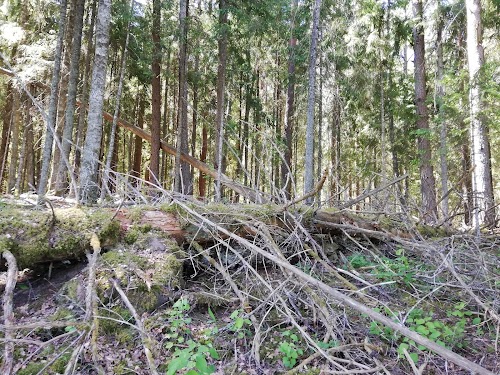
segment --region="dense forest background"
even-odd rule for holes
[[[0,43],[2,63],[0,82],[1,132],[0,157],[0,192],[14,194],[35,191],[42,197],[50,190],[59,195],[70,194],[85,204],[114,195],[128,199],[146,191],[149,197],[155,185],[202,199],[230,201],[285,201],[306,195],[327,171],[327,181],[315,198],[318,203],[336,207],[369,191],[381,190],[357,202],[358,211],[405,211],[429,223],[495,225],[495,191],[499,200],[500,127],[499,90],[500,77],[499,4],[495,1],[399,1],[324,1],[275,0],[269,1],[213,0],[178,1],[4,0],[1,9]]]
[[[498,228],[500,193],[500,2],[496,0],[75,0],[0,0],[0,290],[3,294],[0,333],[0,374],[186,374],[191,375],[256,374],[499,374],[500,238]]]

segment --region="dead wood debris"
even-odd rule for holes
[[[348,220],[333,222],[330,216],[305,220],[299,212],[281,212],[281,217],[270,220],[235,214],[217,222],[206,206],[181,201],[172,196],[184,223],[198,229],[183,240],[191,255],[189,262],[198,278],[207,275],[202,284],[212,283],[200,293],[184,291],[183,295],[213,295],[230,310],[238,308],[251,324],[250,346],[245,344],[247,338],[239,339],[231,336],[231,322],[219,328],[222,350],[227,354],[220,368],[231,367],[235,373],[241,372],[270,374],[283,373],[290,375],[316,369],[325,374],[396,374],[403,371],[421,374],[427,368],[440,373],[440,366],[453,368],[454,373],[461,374],[459,368],[481,374],[494,374],[499,368],[494,353],[481,359],[463,351],[454,352],[409,329],[405,323],[413,311],[424,306],[435,306],[439,311],[439,298],[450,298],[449,304],[455,303],[448,291],[452,290],[463,300],[478,308],[477,315],[483,317],[480,326],[498,332],[498,287],[493,272],[499,264],[495,252],[499,245],[497,238],[480,241],[471,237],[457,236],[435,241],[421,241],[376,228],[370,224],[357,226]],[[58,334],[49,343],[61,343],[59,351],[48,360],[46,368],[67,353],[71,353],[65,373],[85,374],[84,364],[103,374],[110,370],[102,365],[103,359],[128,356],[124,351],[108,350],[99,327],[101,317],[98,312],[105,301],[98,300],[94,282],[100,247],[99,243],[93,243],[94,252],[90,257],[85,311],[78,320],[60,324],[75,327],[74,331]],[[133,327],[138,335],[138,347],[142,353],[128,354],[129,363],[136,363],[134,370],[138,374],[161,373],[160,368],[173,354],[163,346],[164,331],[148,323],[149,313],[141,316],[127,297],[129,290],[112,278],[111,282],[132,319],[106,318]],[[46,345],[30,330],[37,327],[58,326],[58,322],[28,322],[24,324],[4,321],[5,342],[16,346],[31,345],[39,347]],[[403,347],[399,360],[393,344],[367,332],[371,320],[398,333],[399,340],[405,337],[432,350],[418,350],[423,360],[414,365],[408,349]],[[400,290],[391,288],[401,275],[383,261],[388,256],[395,257],[398,251],[404,252],[405,256],[436,267],[424,268]],[[300,337],[297,343],[305,350],[293,369],[285,369],[278,360],[280,355],[277,348],[283,330],[293,330]],[[344,269],[347,255],[357,253],[373,258],[374,263],[356,268]],[[330,238],[333,232],[337,247],[333,254],[327,251],[321,239]],[[376,268],[390,275],[390,281],[372,278],[369,271]],[[493,347],[498,340],[489,333],[483,345]],[[202,239],[212,239],[212,245],[207,241],[201,245],[196,242],[202,232]],[[428,284],[430,289],[420,290],[417,281]],[[275,358],[274,368],[269,365],[268,355]],[[395,311],[394,316],[386,316],[379,312]],[[401,302],[401,297],[412,300],[412,304]],[[30,358],[34,359],[41,352],[37,349]],[[311,221],[319,226],[311,230]],[[192,308],[198,303],[193,299]],[[13,332],[9,339],[7,331]]]

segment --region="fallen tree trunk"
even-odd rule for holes
[[[58,202],[54,200],[55,210],[42,210],[16,206],[9,203],[0,209],[0,250],[10,250],[16,256],[20,268],[34,268],[41,264],[57,261],[85,258],[85,253],[89,248],[89,240],[93,231],[97,234],[105,247],[111,245],[130,230],[141,227],[147,227],[157,229],[174,239],[180,245],[195,241],[201,244],[213,243],[214,239],[195,225],[185,221],[186,211],[177,204],[162,208],[143,207],[121,208],[117,210],[113,208],[58,208]],[[252,223],[255,219],[280,230],[285,237],[290,228],[296,226],[298,217],[302,226],[311,234],[329,234],[335,236],[348,233],[354,236],[364,236],[376,240],[404,242],[411,239],[411,234],[407,231],[369,220],[360,216],[338,211],[322,210],[314,212],[307,206],[296,207],[297,215],[283,211],[283,205],[262,205],[197,205],[197,210],[211,221],[244,238],[252,238],[259,235]],[[223,238],[231,238],[225,234],[220,233]]]
[[[265,194],[255,189],[252,189],[231,179],[222,173],[221,178],[221,183],[225,186],[231,189],[237,193],[255,203],[265,203],[269,201],[269,197],[266,197]],[[218,172],[207,165],[207,164],[185,153],[181,152],[180,156],[182,161],[186,162],[195,168],[215,179],[218,179]],[[130,131],[141,138],[150,143],[152,139],[150,134],[144,130],[124,120],[119,119],[117,124],[121,127]],[[171,155],[175,156],[177,152],[175,148],[169,145],[165,142],[161,140],[160,145],[162,150]],[[104,119],[111,121],[113,120],[113,116],[107,112],[103,112]]]
[[[252,189],[244,185],[233,180],[226,175],[222,174],[220,178],[222,184],[237,193],[255,203],[265,203],[271,199],[263,193],[256,189]],[[207,164],[185,153],[181,152],[180,156],[181,160],[189,164],[194,168],[197,169],[216,180],[219,178],[217,171],[208,166]],[[151,134],[140,128],[122,119],[118,119],[117,124],[121,127],[130,131],[144,140],[151,143],[152,139]],[[160,146],[163,151],[173,156],[176,156],[177,150],[163,141],[160,141]],[[13,77],[16,77],[16,73],[10,70],[0,67],[0,73],[6,75]],[[103,118],[108,121],[113,121],[113,115],[107,112],[103,111]],[[47,88],[45,84],[38,83],[39,87]],[[82,103],[77,100],[76,104],[79,108]]]

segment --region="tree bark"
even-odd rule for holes
[[[444,99],[445,89],[443,79],[444,72],[443,51],[443,35],[444,21],[440,2],[438,0],[438,15],[437,28],[436,51],[437,64],[436,69],[436,79],[435,100],[435,104],[437,112],[438,122],[440,129],[440,154],[441,186],[442,199],[441,204],[441,208],[443,216],[443,222],[447,223],[449,215],[448,182],[447,145],[447,126],[445,117],[443,101]]]
[[[115,106],[111,130],[109,139],[108,150],[101,187],[100,198],[103,199],[106,193],[111,171],[113,156],[116,150],[115,147],[116,139],[117,124],[120,111],[120,103],[123,87],[123,83],[125,75],[128,48],[130,36],[130,31],[131,19],[129,19],[127,26],[126,35],[120,65],[118,86],[115,101]],[[133,15],[135,0],[131,0],[130,5],[130,14]]]
[[[480,77],[481,69],[484,63],[484,53],[482,42],[481,5],[480,0],[466,0],[467,26],[467,50],[469,73],[469,86],[470,128],[472,159],[472,178],[474,198],[473,218],[473,224],[479,233],[480,226],[484,224],[491,226],[495,225],[495,208],[491,170],[490,147],[487,123],[481,112],[483,107]]]
[[[218,49],[217,91],[216,124],[215,160],[215,165],[217,172],[215,195],[216,202],[222,200],[221,180],[221,176],[223,172],[223,159],[224,125],[225,81],[227,57],[228,21],[228,11],[226,7],[226,0],[219,0],[219,26]]]
[[[133,185],[137,185],[137,179],[141,178],[142,154],[142,139],[139,135],[135,135],[134,146],[134,153],[132,175],[134,178]],[[139,104],[137,126],[141,130],[144,126],[144,120],[145,104],[144,95],[141,91],[139,94]]]
[[[77,0],[74,19],[73,39],[71,49],[71,63],[69,77],[67,99],[62,140],[61,160],[58,167],[57,172],[55,189],[57,195],[62,195],[68,188],[67,167],[65,160],[69,160],[70,151],[73,138],[74,118],[78,85],[79,68],[83,21],[85,0]]]
[[[291,190],[293,177],[292,170],[293,133],[295,112],[295,83],[296,79],[295,74],[295,52],[297,41],[297,39],[294,34],[295,32],[295,22],[296,12],[298,4],[298,0],[292,0],[291,19],[290,28],[291,36],[289,41],[288,74],[287,100],[286,105],[285,132],[285,147],[284,160],[281,166],[281,183],[286,199],[291,199]]]
[[[84,136],[85,120],[87,112],[87,108],[89,91],[89,86],[91,67],[92,58],[94,50],[94,32],[96,16],[96,12],[97,0],[92,0],[92,6],[90,16],[90,25],[86,33],[87,45],[84,74],[83,73],[82,95],[82,99],[79,112],[78,123],[75,138],[76,149],[75,150],[75,175],[78,175],[81,162],[81,155],[83,144]]]
[[[103,103],[106,78],[107,63],[109,42],[109,30],[111,18],[111,0],[100,0],[97,16],[96,31],[96,42],[94,64],[92,74],[91,89],[89,97],[89,103],[88,126],[83,152],[81,169],[80,174],[80,199],[82,203],[95,203],[98,197],[98,171],[100,151],[102,136]]]
[[[10,141],[11,149],[11,155],[9,165],[7,190],[9,193],[13,193],[15,188],[17,173],[22,173],[21,168],[18,168],[19,152],[20,133],[21,121],[20,115],[22,110],[21,105],[20,94],[18,90],[14,91],[12,122],[12,132]]]
[[[9,80],[6,86],[5,105],[2,118],[3,123],[0,144],[0,194],[3,190],[3,182],[8,159],[10,134],[11,132],[11,123],[13,100],[13,86],[12,81]]]
[[[179,52],[179,81],[178,112],[177,135],[177,151],[175,163],[175,178],[174,191],[188,195],[192,194],[192,180],[189,164],[180,160],[180,153],[189,153],[188,144],[188,109],[187,111],[188,99],[187,70],[187,40],[188,26],[187,21],[189,5],[189,0],[181,0],[179,14],[180,35]]]
[[[435,180],[433,172],[432,159],[430,140],[430,132],[427,105],[426,104],[426,79],[424,30],[422,22],[423,14],[422,0],[413,0],[413,7],[414,17],[417,23],[413,28],[415,79],[415,96],[418,134],[418,148],[420,160],[420,174],[421,186],[422,208],[422,218],[425,223],[431,223],[437,221],[437,214]]]
[[[52,156],[52,150],[56,128],[58,97],[58,91],[60,79],[60,74],[62,59],[64,32],[66,24],[66,16],[67,0],[61,0],[60,7],[59,29],[57,43],[54,58],[54,67],[50,90],[50,97],[48,113],[46,120],[46,131],[44,147],[43,151],[41,173],[38,188],[38,198],[40,204],[43,201],[46,191],[49,178]]]
[[[306,144],[305,155],[304,178],[304,195],[313,189],[314,185],[314,123],[315,101],[316,77],[316,53],[318,41],[320,12],[322,0],[315,0],[313,11],[313,19],[310,50],[309,54],[308,83],[307,121],[306,128]],[[314,197],[310,197],[306,201],[307,204],[311,204]]]
[[[155,185],[159,184],[159,163],[161,131],[161,73],[160,69],[161,61],[161,42],[160,38],[161,22],[161,0],[153,0],[153,12],[152,33],[153,47],[152,70],[152,97],[151,108],[152,112],[151,129],[152,140],[151,145],[150,165],[149,166],[150,171],[149,178],[149,182]]]
[[[69,82],[70,77],[72,44],[74,31],[76,4],[76,0],[69,0],[68,7],[65,34],[63,52],[63,58],[61,70],[61,77],[59,85],[59,94],[57,115],[56,128],[56,140],[53,152],[52,172],[50,176],[50,180],[49,185],[50,189],[56,190],[57,175],[60,165],[64,163],[61,158],[61,149],[58,145],[62,145],[62,141],[65,124],[65,116],[64,116],[67,106]]]

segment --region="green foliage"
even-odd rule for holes
[[[292,368],[296,365],[298,357],[304,354],[302,348],[298,347],[299,339],[297,335],[289,330],[284,330],[281,334],[283,338],[279,345],[279,351],[283,354],[282,358],[283,364],[286,368]]]
[[[422,266],[410,259],[404,254],[404,249],[396,249],[395,258],[390,258],[384,257],[380,258],[382,264],[373,262],[362,254],[355,254],[349,257],[348,256],[349,263],[353,268],[357,269],[365,267],[370,267],[374,269],[374,276],[383,281],[395,281],[404,285],[409,285],[414,282],[415,270]]]
[[[251,321],[247,318],[243,317],[244,313],[241,309],[237,309],[229,316],[232,321],[230,328],[231,330],[236,333],[238,338],[241,339],[246,336],[251,335],[251,331],[249,329],[250,324],[251,326]]]
[[[453,348],[464,348],[467,344],[467,336],[466,332],[468,327],[477,326],[482,322],[481,318],[475,313],[466,309],[466,302],[459,302],[445,312],[450,321],[445,321],[435,318],[433,312],[426,312],[422,309],[413,309],[408,316],[405,322],[409,329],[431,340],[444,347]],[[415,363],[419,360],[418,351],[426,351],[426,347],[418,344],[414,341],[395,332],[391,329],[382,325],[377,322],[371,322],[370,327],[370,333],[376,335],[389,342],[399,342],[398,349],[398,355],[402,356],[405,348]],[[478,326],[476,331],[483,333]],[[395,321],[396,319],[393,313],[391,313]]]
[[[216,360],[219,359],[219,355],[213,345],[213,339],[218,332],[216,328],[209,328],[203,332],[203,337],[195,339],[188,325],[192,322],[191,318],[187,317],[187,313],[191,308],[189,302],[185,299],[181,297],[173,306],[168,313],[169,319],[169,331],[165,336],[167,340],[164,346],[168,349],[173,350],[173,355],[167,367],[167,375],[172,375],[176,374],[180,371],[190,375],[210,375],[215,371],[215,367],[208,364],[207,360],[209,357]]]

